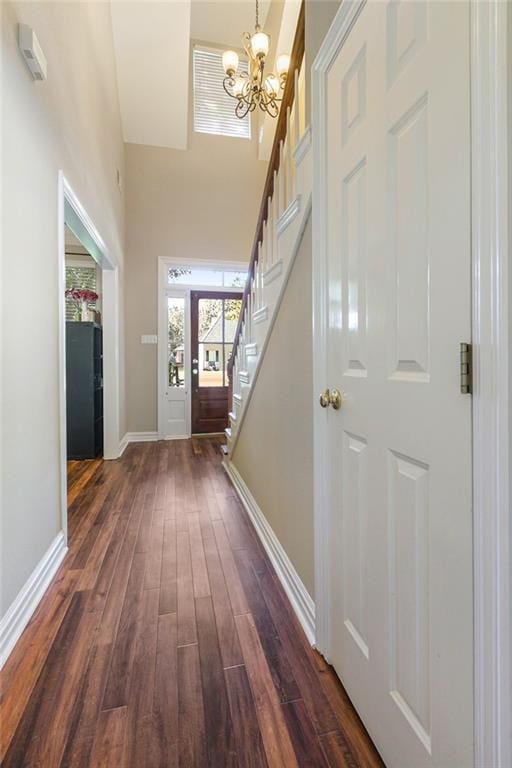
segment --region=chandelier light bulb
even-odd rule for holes
[[[254,58],[262,58],[266,57],[268,53],[270,40],[268,35],[265,32],[257,31],[252,35],[251,40],[251,47]]]
[[[276,63],[276,68],[278,76],[282,77],[287,75],[290,64],[290,56],[287,54],[282,54],[278,56]]]
[[[223,67],[226,75],[231,76],[235,74],[238,67],[239,59],[238,54],[234,51],[228,50],[223,53],[222,58]]]
[[[279,91],[280,84],[278,78],[274,75],[269,75],[265,81],[265,89],[269,95],[277,95]]]
[[[245,82],[244,78],[238,75],[235,79],[233,87],[232,86],[233,95],[239,98],[242,96],[244,88]]]

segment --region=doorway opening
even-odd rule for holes
[[[227,368],[232,349],[241,306],[242,292],[247,278],[247,265],[234,263],[177,262],[161,258],[159,271],[158,382],[158,422],[160,439],[188,438],[193,434],[222,433],[228,424],[228,383]]]
[[[118,272],[116,264],[91,220],[61,172],[59,176],[59,347],[61,509],[61,520],[64,536],[67,541],[68,517],[68,503],[72,503],[99,461],[119,456],[119,383],[118,362],[119,340],[118,313]]]

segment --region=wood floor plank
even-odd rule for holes
[[[178,677],[177,654],[177,618],[175,613],[158,617],[156,669],[150,744],[151,765],[157,768],[177,765],[178,735],[178,688],[177,681]]]
[[[244,614],[249,612],[249,608],[243,587],[238,572],[224,526],[223,521],[215,521],[213,525],[217,546],[233,611],[234,615]]]
[[[125,744],[125,762],[126,768],[138,768],[145,763],[150,747],[149,741],[153,734],[151,728],[154,700],[157,648],[158,606],[159,600],[158,589],[153,590],[144,590],[141,594],[143,603],[140,615],[140,620],[135,630],[135,653],[133,661],[132,673],[129,680],[127,703],[127,724]]]
[[[114,646],[103,702],[102,709],[110,709],[125,706],[128,702],[128,695],[136,649],[137,630],[142,620],[141,616],[144,603],[142,598],[146,558],[146,553],[140,552],[134,554]]]
[[[224,670],[227,687],[233,730],[237,753],[238,764],[240,768],[267,768],[268,764],[266,758],[258,722],[253,697],[244,665],[235,666]]]
[[[176,613],[177,609],[177,554],[176,523],[174,519],[165,518],[164,523],[163,549],[160,584],[160,589],[159,612],[161,615],[169,613]]]
[[[164,518],[164,511],[155,507],[153,510],[149,546],[149,550],[144,581],[144,585],[145,589],[156,589],[160,587],[163,552]]]
[[[186,645],[197,642],[194,596],[189,537],[188,531],[179,531],[177,534],[177,607],[178,629],[178,645]]]
[[[127,711],[125,707],[124,707],[101,712],[98,721],[92,749],[90,764],[96,768],[121,768],[123,761],[123,753],[127,716]]]
[[[211,585],[212,597],[221,652],[224,668],[235,666],[243,663],[243,658],[239,642],[226,583],[215,539],[206,539],[204,543],[209,579]]]
[[[178,732],[179,764],[180,768],[205,768],[207,764],[204,715],[199,653],[197,644],[178,646],[178,699],[179,713]]]
[[[361,762],[353,753],[343,734],[338,730],[320,736],[320,740],[326,756],[330,768],[362,768],[368,764]]]
[[[258,579],[252,567],[248,551],[244,549],[239,549],[234,551],[235,560],[249,605],[268,664],[278,693],[282,702],[292,701],[302,697],[275,626],[262,593]]]
[[[237,615],[235,619],[245,664],[256,706],[256,711],[269,768],[296,768],[298,764],[292,744],[279,698],[273,683],[270,671],[268,667],[253,618],[250,614]]]
[[[301,768],[328,768],[328,764],[326,760],[317,735],[314,729],[310,719],[303,700],[299,699],[294,701],[283,704],[283,710],[290,735],[298,763]]]
[[[205,731],[208,761],[208,767],[213,768],[234,768],[237,764],[235,748],[233,738],[233,730],[227,694],[212,602],[210,597],[203,597],[196,600],[196,611],[203,699],[205,722]]]
[[[260,577],[263,595],[268,606],[288,660],[316,730],[319,734],[335,730],[340,726],[326,696],[319,683],[315,669],[310,656],[306,654],[297,630],[290,621],[285,607],[283,597],[276,588],[271,575],[268,573]]]
[[[190,513],[188,516],[191,557],[193,577],[194,598],[210,597],[211,593],[205,557],[200,523],[199,518],[199,513]]]
[[[77,693],[71,722],[68,731],[66,744],[60,768],[88,768],[92,748],[105,687],[113,646],[94,643],[83,680],[81,688]]]

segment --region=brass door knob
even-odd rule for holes
[[[319,402],[322,408],[326,408],[329,406],[330,402],[330,394],[329,389],[327,389],[319,395]]]
[[[329,402],[335,410],[341,409],[342,403],[342,396],[339,390],[333,389],[330,393],[329,398]]]

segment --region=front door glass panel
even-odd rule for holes
[[[185,298],[168,298],[168,367],[167,374],[169,387],[185,387],[185,381]]]

